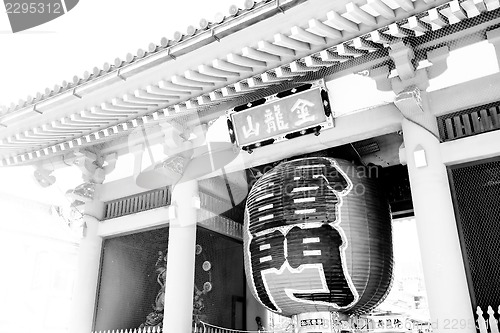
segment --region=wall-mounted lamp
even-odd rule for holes
[[[170,205],[168,208],[169,221],[170,220],[172,220],[176,219],[177,216],[176,207],[175,205]]]
[[[201,208],[201,204],[200,197],[198,196],[196,196],[192,198],[192,206],[197,209],[200,209]]]
[[[427,165],[427,163],[425,151],[422,146],[418,145],[415,149],[413,153],[414,154],[414,158],[415,166],[418,168],[426,167]]]

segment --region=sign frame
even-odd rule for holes
[[[256,148],[277,142],[286,141],[302,135],[312,134],[319,135],[321,130],[335,127],[334,118],[331,109],[331,105],[328,96],[328,91],[323,80],[318,80],[278,93],[265,97],[265,102],[253,106],[251,102],[243,106],[245,110],[236,111],[237,107],[230,110],[226,111],[228,129],[232,143],[240,149],[250,151],[254,148]],[[275,105],[279,105],[279,101],[296,98],[301,95],[304,95],[316,91],[323,104],[324,120],[316,123],[290,129],[281,133],[271,134],[264,138],[258,138],[242,144],[239,141],[237,132],[234,127],[235,125],[234,115],[246,113],[251,114],[251,112],[268,105],[271,109]],[[287,96],[280,97],[283,93]]]

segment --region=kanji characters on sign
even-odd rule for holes
[[[314,106],[314,103],[311,102],[303,99],[298,99],[294,105],[292,106],[291,111],[292,112],[296,113],[299,120],[294,123],[297,127],[307,122],[310,122],[315,120],[316,119],[315,115],[311,115],[309,111],[309,108]]]
[[[328,121],[323,106],[323,101],[318,89],[303,92],[287,97],[274,99],[273,101],[238,112],[231,113],[231,116],[237,142],[241,146],[263,141],[276,136],[283,135],[315,126]]]
[[[245,126],[243,126],[243,131],[245,139],[246,138],[248,138],[253,135],[256,136],[260,135],[259,134],[260,124],[257,122],[255,126],[252,121],[252,118],[249,114],[246,119],[247,119],[248,128]]]
[[[265,122],[267,126],[267,132],[270,134],[275,132],[279,130],[285,130],[289,128],[289,126],[283,119],[283,115],[280,108],[280,105],[274,105],[273,107],[273,111],[270,110],[272,109],[266,109],[265,114]]]

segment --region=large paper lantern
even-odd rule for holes
[[[383,300],[391,285],[393,263],[390,209],[378,187],[376,178],[377,168],[369,169],[340,160],[324,157],[313,157],[284,162],[262,176],[251,189],[246,204],[244,243],[245,253],[245,266],[248,283],[255,297],[268,309],[285,316],[294,317],[299,326],[310,327],[313,332],[331,332],[327,330],[319,330],[316,326],[321,325],[325,328],[329,325],[322,319],[324,315],[334,313],[346,316],[368,312]],[[304,333],[310,330],[301,329]]]

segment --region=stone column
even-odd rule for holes
[[[83,216],[81,228],[83,237],[80,243],[78,253],[77,273],[73,289],[73,295],[71,303],[70,326],[70,331],[77,333],[90,333],[93,328],[96,308],[98,284],[100,271],[101,253],[103,239],[97,234],[99,221],[94,215],[94,210],[98,210],[102,206],[94,202],[90,202],[85,205],[85,215]]]
[[[405,118],[402,123],[403,135],[411,189],[425,281],[432,324],[434,332],[475,332],[475,325],[462,256],[446,167],[441,160],[440,143],[437,137],[437,124],[427,102],[425,92],[414,86],[399,93],[395,100],[395,104],[401,111]]]
[[[192,328],[193,299],[194,285],[195,261],[196,232],[197,212],[199,206],[198,185],[197,180],[189,180],[175,185],[172,195],[172,206],[176,208],[176,217],[170,221],[169,231],[167,265],[165,299],[163,327],[163,332],[168,333],[191,332]]]

